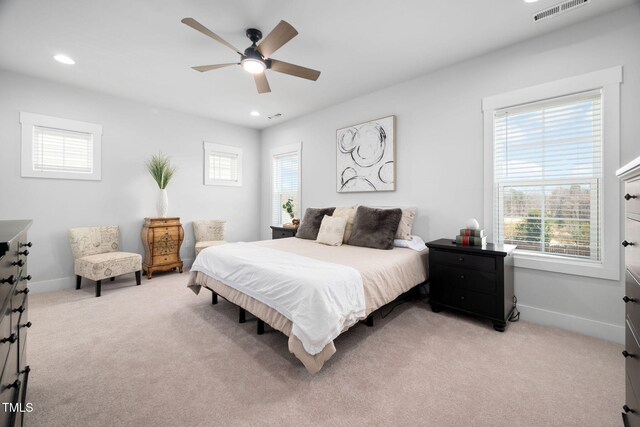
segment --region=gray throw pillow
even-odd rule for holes
[[[402,209],[379,209],[359,206],[357,210],[351,235],[348,242],[349,245],[366,247],[378,249],[392,249],[394,240],[402,215]]]
[[[295,236],[302,239],[316,240],[322,221],[325,215],[331,216],[336,208],[334,206],[329,208],[307,208],[301,223]]]

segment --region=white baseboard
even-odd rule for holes
[[[625,330],[623,325],[616,325],[576,316],[552,311],[520,304],[517,305],[521,313],[520,319],[530,322],[555,327],[621,344],[623,344],[625,339]]]
[[[68,289],[75,289],[75,276],[71,276],[44,281],[34,282],[30,282],[29,285],[30,293],[42,293],[51,292]]]

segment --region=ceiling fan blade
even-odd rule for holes
[[[264,72],[262,73],[253,74],[257,89],[260,94],[264,93],[268,93],[272,91],[271,90],[268,81]]]
[[[227,63],[225,64],[205,65],[201,66],[197,66],[191,67],[193,69],[200,72],[204,72],[217,69],[226,67],[234,65],[238,65],[238,63]]]
[[[306,79],[315,81],[320,77],[321,72],[319,71],[289,63],[272,59],[271,62],[271,70],[278,72],[287,74]]]
[[[241,55],[241,52],[235,47],[219,36],[208,29],[193,18],[183,18],[181,22],[202,33],[210,37],[228,47]]]
[[[257,48],[258,52],[262,54],[265,58],[269,58],[272,54],[298,34],[298,33],[290,24],[283,20],[281,20],[279,24],[264,38]]]

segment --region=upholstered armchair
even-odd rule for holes
[[[226,243],[224,240],[226,225],[226,220],[200,220],[196,221],[193,221],[193,229],[196,243],[195,244],[195,253],[196,257],[202,249],[212,246],[214,246]]]
[[[96,297],[101,297],[101,281],[108,278],[112,281],[119,275],[135,272],[136,284],[141,285],[141,275],[142,259],[141,255],[136,253],[120,252],[120,237],[119,226],[107,226],[105,227],[89,227],[73,228],[69,230],[69,237],[74,259],[74,269],[76,276],[76,289],[80,289],[82,277],[96,281]]]

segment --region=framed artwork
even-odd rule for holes
[[[354,192],[395,191],[395,115],[383,118],[351,126],[337,130],[336,138],[337,148],[337,193]]]

